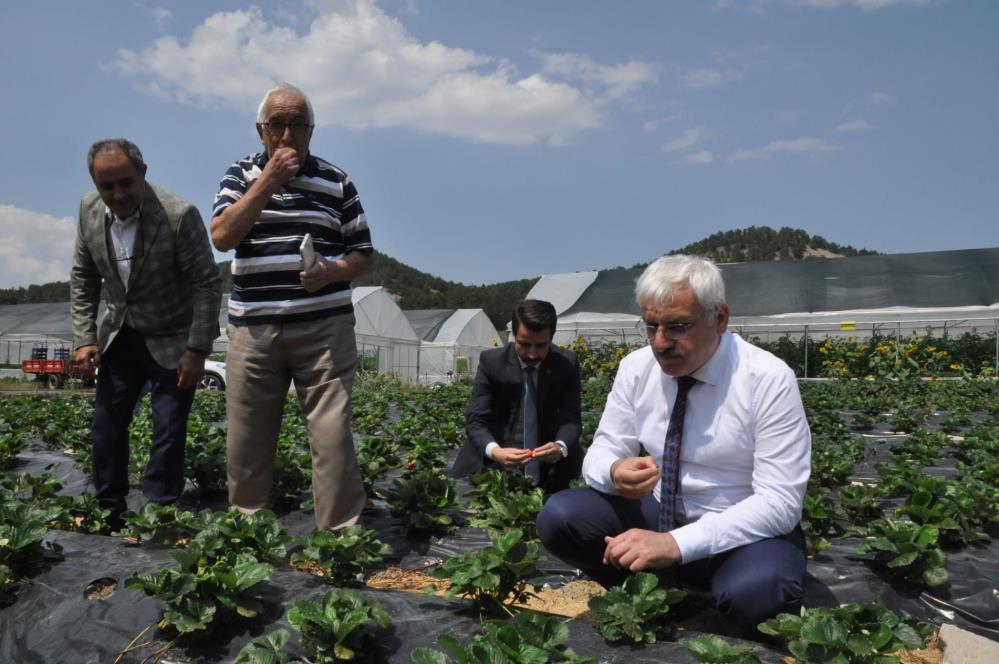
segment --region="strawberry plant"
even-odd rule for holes
[[[956,408],[939,424],[942,430],[949,433],[953,433],[965,427],[970,426],[972,422],[970,414],[967,408]]]
[[[219,537],[200,537],[191,541],[186,549],[171,553],[179,564],[174,567],[132,574],[123,581],[126,588],[141,590],[147,595],[163,601],[167,606],[159,627],[166,628],[171,627],[182,635],[204,630],[237,616],[254,617],[263,609],[262,604],[254,592],[259,584],[269,579],[272,572],[271,565],[259,562],[249,553],[237,553],[225,547]]]
[[[902,507],[896,510],[897,515],[907,516],[915,523],[933,525],[939,529],[941,540],[948,544],[961,546],[989,541],[989,536],[978,528],[996,519],[995,507],[999,501],[999,493],[995,488],[975,480],[968,480],[960,483],[947,481],[939,478],[924,477],[916,485],[913,492]]]
[[[940,586],[948,581],[948,573],[946,569],[947,555],[938,547],[939,531],[935,526],[917,524],[911,521],[888,519],[876,519],[870,523],[866,529],[866,534],[859,550],[862,553],[873,553],[873,564],[887,573],[890,577],[899,578],[909,582],[920,583],[930,587]]]
[[[854,519],[866,520],[879,516],[882,512],[882,506],[879,488],[875,485],[853,483],[840,488],[838,492],[840,504],[844,511]]]
[[[756,653],[756,649],[749,646],[737,645],[711,634],[703,634],[693,639],[686,639],[680,642],[701,664],[762,664]]]
[[[356,455],[366,489],[369,493],[373,493],[374,482],[387,471],[400,465],[402,461],[397,452],[397,444],[387,438],[376,436],[365,436],[356,447]]]
[[[186,540],[195,536],[200,530],[199,524],[191,512],[183,511],[172,505],[166,506],[150,502],[142,506],[138,511],[128,510],[121,516],[126,525],[122,533],[141,542],[174,546],[181,540]]]
[[[522,473],[516,473],[496,468],[492,468],[470,477],[471,488],[466,493],[469,511],[475,513],[489,508],[488,497],[504,497],[512,493],[531,491],[531,479]]]
[[[291,556],[292,564],[308,563],[320,570],[327,581],[337,585],[345,585],[355,583],[367,567],[382,561],[383,557],[392,553],[392,547],[378,540],[376,531],[366,529],[361,526],[350,526],[337,533],[326,531],[316,531],[306,537],[298,538],[304,548]]]
[[[527,492],[512,492],[504,496],[487,496],[488,508],[482,510],[470,520],[471,525],[483,528],[492,533],[499,533],[506,530],[515,529],[521,530],[531,539],[539,539],[536,529],[536,520],[544,501],[544,491],[540,488],[534,488]]]
[[[390,615],[380,603],[352,590],[335,588],[327,592],[319,603],[303,600],[298,600],[288,612],[287,619],[301,633],[300,643],[315,663],[320,664],[352,659],[356,656],[372,652],[375,646],[373,636],[368,626],[372,622],[383,628],[390,624]]]
[[[216,535],[225,541],[231,549],[248,553],[264,558],[279,559],[286,557],[286,544],[292,540],[291,536],[281,525],[274,513],[269,510],[260,510],[253,514],[244,514],[232,506],[228,511],[219,513],[210,518],[207,510],[201,512],[202,524],[202,531],[199,537]]]
[[[481,633],[474,636],[469,645],[463,645],[451,635],[439,635],[436,642],[442,650],[427,648],[417,648],[410,654],[414,664],[478,664],[484,662],[495,664],[540,664],[553,663],[576,664],[597,664],[595,658],[576,655],[572,650],[564,648],[570,634],[567,625],[557,618],[530,612],[517,613],[510,621],[495,619],[486,620],[483,624]]]
[[[490,545],[479,551],[445,559],[433,572],[434,577],[440,579],[450,579],[451,584],[445,594],[449,597],[463,596],[472,598],[482,606],[488,608],[501,608],[506,601],[521,602],[527,597],[527,582],[541,573],[537,566],[544,558],[539,552],[539,544],[523,540],[523,533],[518,530],[510,530],[493,536]]]
[[[676,604],[687,595],[683,590],[659,587],[658,577],[651,573],[641,572],[630,577],[622,584],[609,589],[605,595],[592,597],[587,604],[597,620],[597,629],[605,639],[612,642],[626,639],[635,643],[655,643],[658,637],[669,634],[670,628],[667,616],[671,605]]]
[[[245,645],[236,656],[233,664],[304,664],[298,659],[290,660],[288,655],[282,651],[289,638],[289,632],[284,629],[278,629],[255,638]]]
[[[62,559],[61,548],[58,544],[44,541],[48,530],[48,524],[59,512],[59,508],[23,503],[4,495],[6,499],[0,502],[0,606],[14,600],[13,589],[18,581],[36,571],[42,563]]]
[[[23,450],[26,445],[21,434],[15,430],[8,422],[0,417],[0,469],[11,467],[14,463],[16,455]]]
[[[220,493],[226,490],[226,429],[211,422],[196,412],[192,412],[188,420],[187,441],[185,453],[185,475],[193,481],[203,493]]]
[[[853,430],[858,431],[870,431],[878,421],[875,417],[861,412],[852,415],[850,425]]]
[[[896,463],[904,463],[921,466],[928,466],[943,455],[943,449],[947,442],[946,435],[940,432],[932,432],[924,430],[915,430],[890,449],[891,454],[896,458]]]
[[[816,555],[829,548],[830,544],[826,537],[836,537],[842,534],[844,529],[840,524],[846,517],[839,505],[833,501],[831,493],[826,489],[810,489],[803,499],[801,526],[808,542],[808,547],[812,556]]]
[[[765,634],[788,638],[788,648],[798,661],[806,663],[887,664],[900,661],[891,654],[903,648],[922,648],[923,637],[930,632],[913,620],[901,618],[878,602],[861,605],[846,605],[836,608],[822,608],[804,609],[800,616],[784,613],[759,625],[759,630]]]
[[[407,535],[415,533],[433,533],[438,534],[450,532],[458,526],[456,482],[439,471],[431,470],[421,470],[408,477],[396,479],[387,497],[392,514],[402,520],[402,527]]]
[[[278,437],[270,499],[276,509],[296,508],[300,505],[303,494],[310,490],[312,477],[311,455],[303,420],[300,414],[293,417],[288,414],[289,407],[286,403],[285,417]],[[293,402],[296,409],[298,402]]]

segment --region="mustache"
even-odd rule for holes
[[[665,350],[654,353],[659,357],[666,359],[671,359],[680,358],[684,356],[679,350],[674,347],[674,348],[665,349]]]

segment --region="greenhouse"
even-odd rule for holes
[[[719,265],[726,283],[727,298],[731,311],[730,327],[741,333],[768,341],[783,337],[867,337],[876,333],[903,336],[934,330],[937,334],[994,333],[999,326],[999,248]],[[553,302],[559,315],[556,342],[567,343],[578,337],[613,342],[644,342],[639,309],[634,300],[634,286],[644,267],[542,276],[527,296]]]
[[[501,345],[502,339],[482,309],[430,309],[426,310],[405,310],[404,314],[421,340],[418,375],[420,384],[429,385],[453,382],[474,374],[481,351]]]

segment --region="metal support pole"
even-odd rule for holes
[[[807,323],[804,327],[803,344],[804,342],[804,354],[803,377],[808,379],[808,341],[809,337],[808,332],[808,327]]]

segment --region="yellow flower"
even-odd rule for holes
[[[950,369],[956,371],[961,369],[961,365],[957,363],[951,363],[949,366]]]

